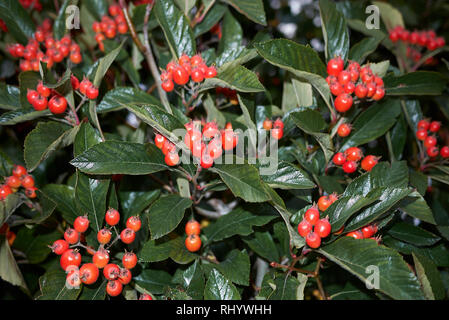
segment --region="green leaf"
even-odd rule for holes
[[[441,95],[446,85],[447,81],[440,73],[428,71],[417,71],[398,76],[390,74],[383,79],[384,80],[386,95],[394,96],[397,95]]]
[[[19,77],[20,100],[21,107],[25,110],[25,109],[29,109],[34,111],[34,109],[30,103],[28,102],[27,95],[28,89],[35,90],[38,84],[38,81],[41,80],[39,73],[31,71],[20,72]]]
[[[61,238],[61,233],[56,230],[50,233],[43,233],[43,231],[38,228],[29,229],[27,228],[21,228],[17,234],[16,240],[14,242],[14,248],[20,251],[25,254],[28,261],[32,264],[37,264],[43,262],[48,256],[52,251],[48,246],[52,244],[57,239]]]
[[[397,239],[406,242],[419,246],[430,246],[438,242],[441,238],[430,232],[416,226],[403,222],[397,222],[388,230],[388,234]]]
[[[322,116],[318,111],[310,109],[306,109],[303,111],[290,113],[290,115],[293,120],[298,127],[307,133],[313,133],[318,132],[324,129],[326,124]]]
[[[336,241],[318,250],[323,255],[357,277],[362,281],[366,281],[373,274],[368,267],[373,266],[378,268],[379,284],[378,290],[394,299],[407,300],[419,300],[423,298],[419,283],[416,277],[407,266],[401,256],[395,251],[386,247],[377,244],[377,242],[370,239],[365,239],[359,240],[348,237],[342,237]]]
[[[92,127],[89,123],[83,122],[80,126],[78,133],[76,135],[74,142],[74,150],[73,152],[75,157],[88,150],[92,146],[101,142],[101,138],[97,131]]]
[[[313,93],[311,84],[304,82],[298,80],[294,78],[292,78],[292,82],[293,88],[296,98],[298,107],[308,107],[312,106],[314,102],[313,99]]]
[[[320,0],[319,3],[320,13],[322,24],[323,37],[325,41],[325,51],[327,60],[329,60],[336,56],[340,56],[345,61],[346,61],[349,49],[349,35],[344,16],[336,7],[334,2],[327,0]]]
[[[36,111],[33,109],[27,109],[20,108],[7,112],[3,113],[0,117],[0,125],[13,125],[27,121],[33,120],[41,117],[53,115],[48,109],[41,111]]]
[[[125,107],[130,111],[134,113],[137,117],[154,128],[166,137],[170,137],[170,132],[180,128],[185,128],[182,122],[176,117],[168,113],[156,105],[144,105],[140,106],[134,105],[129,105]]]
[[[6,222],[8,219],[12,214],[18,208],[22,205],[23,201],[19,196],[18,194],[10,194],[5,200],[1,201],[0,202],[0,226],[2,226],[4,222]]]
[[[140,215],[143,210],[144,210],[160,196],[160,190],[154,190],[152,191],[123,191],[119,192],[119,196],[121,207],[121,216],[123,217],[123,221],[126,221],[130,216]]]
[[[361,114],[353,123],[353,129],[350,135],[344,140],[342,145],[340,148],[340,153],[350,147],[355,147],[374,140],[383,135],[395,124],[397,118],[401,112],[400,103],[396,100],[391,101],[387,99],[386,100],[373,105]]]
[[[19,109],[21,105],[20,104],[20,91],[18,87],[13,86],[5,84],[6,83],[1,82],[0,85],[0,108],[3,109],[12,110]]]
[[[252,234],[254,226],[261,226],[266,224],[276,218],[276,216],[268,215],[257,215],[245,210],[238,208],[222,216],[203,230],[203,231],[207,238],[207,244],[225,239],[237,235],[247,235]]]
[[[79,212],[83,212],[87,215],[90,222],[90,227],[97,232],[102,228],[104,217],[106,210],[106,200],[109,188],[110,179],[99,180],[91,178],[87,175],[77,171],[77,180],[75,190],[75,200],[79,208]]]
[[[188,19],[184,15],[176,6],[172,0],[160,0],[155,3],[154,9],[156,17],[163,31],[173,57],[178,58],[184,53],[191,57],[196,53],[196,47],[192,29],[190,28]]]
[[[80,293],[82,288],[68,288],[66,285],[66,273],[61,270],[53,270],[46,273],[39,278],[39,286],[40,284],[41,295],[36,298],[39,300],[76,300]]]
[[[115,87],[115,88],[107,92],[100,103],[97,106],[97,113],[104,113],[108,112],[115,111],[122,109],[127,105],[138,104],[147,104],[156,105],[162,107],[160,101],[151,95],[146,93],[147,92],[131,87]]]
[[[303,170],[299,168],[295,165],[287,162],[281,161],[278,165],[276,172],[272,175],[262,175],[262,180],[266,182],[269,186],[273,188],[287,189],[310,189],[316,187],[315,183],[311,180],[308,174]]]
[[[141,287],[145,289],[153,294],[163,294],[165,287],[171,285],[171,280],[172,278],[170,274],[165,271],[161,270],[157,270],[145,269],[138,275],[133,277],[133,280]]]
[[[145,243],[142,249],[138,255],[140,261],[147,262],[154,262],[163,261],[170,258],[174,261],[179,264],[187,264],[194,260],[198,256],[190,252],[186,249],[185,244],[185,238],[180,236],[176,236],[172,239],[161,241],[162,239],[155,240],[151,240]]]
[[[108,6],[107,0],[98,0],[94,1],[83,1],[83,3],[87,8],[90,13],[96,18],[96,20],[100,21],[103,16],[108,14]]]
[[[204,273],[202,270],[200,265],[196,259],[193,264],[182,273],[181,279],[181,283],[186,289],[187,294],[194,299],[202,299],[203,297],[205,285]]]
[[[241,26],[239,22],[234,17],[229,10],[225,13],[224,17],[221,28],[222,28],[222,36],[219,43],[218,50],[218,55],[229,55],[230,52],[236,49],[241,48],[243,37],[243,31]]]
[[[207,113],[207,121],[209,122],[213,121],[216,122],[219,127],[225,127],[226,121],[226,119],[222,113],[216,108],[215,103],[212,99],[211,95],[209,93],[203,101],[203,105]]]
[[[267,23],[264,8],[263,1],[261,0],[223,0],[232,6],[239,12],[244,15],[249,19],[266,27]]]
[[[206,79],[200,88],[200,91],[204,91],[218,86],[220,87],[224,87],[241,92],[260,92],[265,90],[264,86],[260,82],[256,74],[252,71],[240,65],[235,65],[228,67],[224,68],[219,68],[217,76],[213,78]]]
[[[204,300],[240,300],[241,298],[237,288],[233,285],[229,279],[225,278],[218,270],[214,268],[211,272],[207,281],[206,286],[204,292]]]
[[[270,200],[271,198],[266,192],[258,171],[255,167],[249,164],[217,164],[209,170],[220,175],[221,178],[230,189],[235,196],[243,199],[249,202],[261,202]]]
[[[70,163],[83,172],[89,174],[117,174],[142,175],[161,171],[168,168],[164,163],[164,159],[163,155],[157,147],[153,144],[146,144],[146,145],[135,143],[120,141],[109,140],[95,145],[73,159]]]
[[[432,211],[426,202],[422,195],[420,195],[417,191],[413,191],[410,195],[400,202],[399,207],[405,212],[409,215],[413,217],[432,224],[436,224]]]
[[[236,249],[230,251],[225,260],[216,266],[216,267],[223,275],[236,284],[240,285],[249,286],[250,264],[250,260],[248,254],[245,250],[240,251]]]
[[[381,17],[384,23],[387,28],[387,30],[390,30],[397,26],[402,26],[402,27],[406,26],[404,24],[402,15],[399,10],[398,10],[391,5],[387,3],[378,1],[373,1],[373,4],[379,8],[380,14]]]
[[[18,266],[16,262],[12,252],[9,246],[8,241],[5,236],[0,236],[0,278],[10,283],[15,286],[19,286],[26,291],[28,291],[26,283]]]
[[[39,122],[36,128],[31,131],[27,136],[24,143],[24,157],[28,171],[32,171],[36,169],[39,164],[50,156],[50,154],[58,148],[65,147],[72,144],[78,131],[79,126],[73,128],[67,125],[57,122],[51,121],[49,122]]]
[[[270,233],[266,231],[262,232],[257,231],[251,235],[242,239],[253,251],[270,262],[273,261],[279,261],[279,254],[276,246],[272,237]]]
[[[369,37],[363,39],[359,42],[352,46],[349,52],[349,60],[358,62],[359,64],[363,62],[369,55],[375,51],[382,40],[381,38]]]
[[[205,16],[203,20],[194,27],[194,34],[195,38],[209,31],[223,16],[227,10],[227,6],[224,5],[219,3],[215,3]]]
[[[151,235],[151,239],[158,239],[174,230],[184,217],[185,210],[192,205],[192,200],[173,194],[158,198],[149,209],[149,226]]]
[[[97,282],[93,284],[88,286],[84,285],[82,289],[82,291],[78,299],[79,300],[88,300],[92,301],[97,300],[104,300],[106,296],[106,287],[108,282],[105,278],[103,281],[97,281]]]
[[[405,147],[407,136],[407,126],[404,115],[400,115],[395,125],[391,128],[390,133],[391,140],[393,151],[394,158],[401,161],[402,157],[403,151]]]
[[[61,212],[64,218],[68,223],[73,224],[73,223],[77,216],[81,215],[77,208],[75,200],[75,188],[66,185],[54,184],[47,184],[43,189],[44,193],[55,203],[57,204],[57,210]]]
[[[96,62],[97,67],[96,68],[93,81],[93,85],[98,88],[100,86],[101,82],[109,68],[120,52],[120,51],[124,43],[123,41],[118,47],[111,51],[105,56]],[[90,118],[94,123],[95,127],[101,130],[96,109],[96,100],[90,100],[89,105],[89,112]]]
[[[440,300],[444,299],[446,295],[444,285],[441,278],[439,271],[433,262],[427,258],[422,256],[417,255],[413,252],[412,254],[415,265],[417,276],[421,284],[426,299],[431,300]]]
[[[304,300],[304,288],[307,282],[308,277],[302,274],[298,273],[297,278],[293,277],[290,273],[268,272],[264,276],[261,288],[258,295],[255,299],[278,300]]]
[[[15,39],[24,45],[26,45],[29,38],[32,38],[34,34],[35,28],[33,21],[28,13],[24,8],[19,1],[15,0],[4,0],[0,2],[0,18],[4,21],[8,28],[8,33],[12,35]]]
[[[59,40],[60,39],[65,35],[67,31],[66,26],[66,10],[69,5],[76,5],[78,4],[78,0],[65,0],[61,7],[59,11],[58,16],[55,21],[53,27],[53,32],[55,39]]]

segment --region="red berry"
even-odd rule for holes
[[[282,128],[274,127],[271,131],[271,135],[274,139],[279,140],[282,138],[283,134],[283,130]]]
[[[122,285],[125,285],[129,283],[132,279],[132,274],[130,270],[126,268],[121,268],[120,270],[120,274],[118,279]]]
[[[364,238],[362,232],[360,231],[353,231],[346,234],[346,236],[351,237],[353,237],[355,239],[362,239]]]
[[[218,158],[222,155],[222,151],[223,152],[221,139],[217,138],[213,138],[209,143],[207,147],[207,152],[212,159],[214,160]]]
[[[16,189],[20,187],[22,182],[21,182],[20,178],[17,177],[13,175],[8,177],[7,176],[5,183],[11,188],[12,188]]]
[[[110,225],[110,226],[114,226],[119,223],[120,218],[120,214],[116,209],[110,208],[109,209],[106,213],[105,216],[106,223]]]
[[[236,144],[236,139],[237,135],[234,133],[232,129],[225,129],[222,133],[222,146],[224,150],[231,150],[235,148]]]
[[[107,251],[105,249],[101,248],[93,255],[93,262],[99,269],[103,268],[108,264],[109,260],[109,255]]]
[[[417,131],[416,134],[417,139],[423,141],[427,138],[427,130],[421,129]]]
[[[344,123],[340,125],[337,130],[337,134],[341,137],[347,137],[351,132],[351,126],[349,124],[345,123]]]
[[[305,238],[312,230],[313,227],[312,224],[305,219],[303,219],[298,225],[297,229],[299,234],[303,237]]]
[[[189,75],[185,68],[182,66],[178,65],[173,71],[173,79],[176,84],[181,85],[185,85],[189,80]]]
[[[95,264],[91,263],[87,263],[80,267],[79,273],[81,281],[86,284],[92,284],[96,282],[99,276],[99,270],[97,266]]]
[[[424,142],[424,147],[427,148],[434,146],[437,144],[437,139],[433,136],[427,136],[427,137]]]
[[[108,229],[104,228],[100,230],[99,230],[97,234],[97,239],[100,244],[106,244],[110,242],[112,236],[112,232]]]
[[[201,247],[202,242],[201,241],[200,237],[197,235],[193,234],[189,236],[188,236],[185,241],[185,245],[188,251],[193,252],[194,252],[198,251]]]
[[[283,129],[284,128],[284,124],[282,120],[279,118],[277,118],[274,123],[274,128],[279,128]]]
[[[320,219],[315,225],[314,231],[319,237],[324,238],[328,236],[330,234],[331,230],[331,225],[326,217],[325,219]]]
[[[111,263],[109,264],[108,264],[104,267],[103,272],[104,277],[108,280],[113,280],[117,279],[120,273],[120,269],[118,265]]]
[[[190,60],[190,63],[192,67],[196,67],[200,65],[202,62],[203,64],[203,60],[200,54],[196,54],[198,55],[194,55]]]
[[[87,90],[91,85],[92,87],[92,83],[86,78],[84,78],[81,82],[79,86],[79,91],[83,94],[85,95]]]
[[[60,239],[58,240],[57,240],[52,244],[51,249],[54,253],[58,255],[62,255],[63,253],[69,249],[69,244],[64,240]]]
[[[35,184],[34,179],[31,175],[24,175],[26,176],[22,176],[21,181],[21,185],[25,188],[30,188],[34,187]]]
[[[187,222],[185,226],[185,233],[189,236],[195,234],[195,235],[199,235],[200,234],[200,230],[201,228],[199,222],[195,220],[191,220]]]
[[[338,82],[333,82],[335,83],[331,83],[329,87],[331,92],[334,96],[337,96],[341,94],[345,93],[344,87]]]
[[[371,171],[374,166],[378,163],[379,158],[375,156],[371,155],[368,155],[362,160],[361,165],[362,169],[366,171]]]
[[[320,211],[326,211],[328,207],[332,204],[332,200],[331,202],[328,196],[321,196],[318,200],[317,204]]]
[[[120,282],[119,280],[111,280],[113,281],[108,281],[106,289],[106,291],[108,295],[113,297],[117,296],[122,292],[123,286]]]
[[[139,300],[152,300],[154,299],[150,296],[152,295],[146,294],[141,294],[139,298]]]
[[[36,198],[37,196],[36,191],[39,190],[35,187],[29,187],[31,188],[26,188],[25,191],[25,195],[29,198]]]
[[[135,239],[136,236],[135,231],[129,228],[127,228],[123,230],[122,231],[120,234],[120,239],[121,239],[123,243],[128,244],[132,243]]]
[[[216,75],[217,77],[217,71],[215,67],[213,66],[212,66],[207,69],[207,70],[204,74],[204,76],[206,79],[215,77]]]
[[[178,164],[180,159],[179,160],[179,156],[177,152],[168,152],[165,157],[165,163],[169,166],[174,166]]]
[[[427,131],[429,129],[430,125],[429,121],[425,120],[420,120],[417,125],[417,129],[419,130],[423,130]]]
[[[155,145],[160,149],[162,149],[164,143],[166,139],[163,135],[157,134],[155,136]]]
[[[67,228],[64,234],[64,239],[70,244],[74,244],[78,243],[79,239],[79,234],[76,230],[71,228]]]
[[[434,146],[431,146],[427,148],[426,151],[428,155],[428,156],[432,158],[437,156],[439,154],[439,150],[438,147]]]
[[[339,165],[339,166],[343,165],[346,161],[346,158],[344,154],[340,152],[341,153],[336,153],[333,158],[333,161],[335,165]]]
[[[205,77],[204,73],[198,68],[194,68],[191,73],[191,77],[193,81],[198,83],[203,81]]]
[[[123,266],[127,269],[133,269],[137,264],[137,255],[131,252],[127,252],[123,255],[122,262]]]
[[[272,126],[273,128],[273,123],[270,119],[266,118],[263,123],[263,128],[268,131],[271,130]]]
[[[80,52],[75,52],[77,51],[70,53],[70,59],[72,63],[76,64],[80,64],[82,61],[82,56]]]
[[[15,165],[12,172],[14,176],[20,178],[25,175],[27,174],[27,170],[23,166],[19,165]]]
[[[370,82],[368,83],[366,83],[367,93],[367,97],[369,98],[373,97],[376,92],[376,88],[377,88],[375,84],[376,83]]]
[[[74,266],[78,267],[81,263],[81,254],[78,252],[72,249],[67,249],[61,256],[60,260],[60,264],[62,268],[64,271],[70,266]]]
[[[86,95],[89,99],[93,100],[97,98],[99,94],[99,89],[92,85],[86,89]]]
[[[363,233],[363,238],[367,239],[368,238],[372,237],[375,233],[375,230],[373,226],[371,225],[367,225],[361,229],[362,235]]]
[[[339,73],[337,78],[339,83],[344,86],[345,85],[349,82],[351,81],[351,76],[350,72],[344,70]]]
[[[306,242],[309,247],[315,249],[321,246],[321,237],[315,232],[311,232],[307,235],[306,240]]]
[[[430,124],[429,129],[432,132],[438,132],[441,126],[441,122],[436,121],[432,121]]]
[[[174,90],[174,85],[173,81],[169,80],[163,81],[161,85],[163,90],[167,92],[170,92]]]
[[[41,80],[38,84],[37,88],[37,92],[42,96],[47,98],[49,97],[51,93],[51,89],[43,85],[42,81]]]
[[[345,155],[348,161],[358,161],[362,158],[363,154],[361,150],[357,147],[351,147],[345,150]]]
[[[200,164],[203,169],[207,169],[211,167],[213,164],[213,159],[209,154],[205,153],[204,153],[201,158]]]
[[[187,132],[184,138],[184,141],[187,147],[192,151],[195,144],[200,143],[202,138],[202,132],[194,128],[191,131],[187,130]]]
[[[48,103],[48,107],[51,112],[55,114],[60,114],[65,112],[67,108],[67,102],[65,98],[61,96],[57,95],[55,96],[53,96]]]
[[[140,230],[142,223],[139,217],[140,216],[132,216],[128,218],[126,223],[126,227],[131,229],[136,232]]]
[[[447,146],[443,146],[445,147],[442,147],[440,151],[440,155],[444,158],[448,158],[449,156],[449,147]]]
[[[34,101],[38,98],[39,94],[36,90],[32,90],[28,89],[27,94],[27,100],[32,106],[34,103]]]
[[[304,219],[308,222],[313,226],[319,219],[319,212],[317,208],[313,206],[307,210],[304,215]]]
[[[79,216],[75,219],[74,224],[74,229],[78,232],[82,233],[86,231],[88,231],[87,230],[89,226],[89,221],[87,217],[88,216]]]
[[[48,99],[39,94],[35,99],[32,104],[33,108],[37,111],[41,111],[46,109],[48,104]]]
[[[377,86],[374,95],[372,97],[373,100],[378,101],[382,99],[385,95],[385,91],[383,87],[381,87]]]
[[[393,43],[398,41],[399,40],[399,36],[398,32],[393,30],[394,31],[390,31],[389,36],[390,39]]]
[[[349,94],[344,93],[339,95],[338,95],[334,102],[336,110],[339,112],[344,112],[348,111],[351,107],[353,103],[353,99],[352,98]]]
[[[343,91],[348,94],[352,94],[355,90],[355,85],[354,83],[350,81],[351,82],[346,83],[343,88]]]
[[[165,71],[163,71],[160,76],[161,81],[164,82],[170,80],[172,80],[172,73]]]
[[[356,171],[357,167],[357,163],[354,161],[347,161],[343,164],[342,168],[345,173],[352,173]]]
[[[219,133],[218,126],[215,122],[208,122],[204,127],[202,133],[203,137],[207,139],[213,138],[215,135]]]
[[[78,90],[80,85],[80,83],[78,79],[79,78],[77,78],[73,75],[71,75],[71,83],[73,90]]]
[[[337,77],[344,67],[344,63],[343,59],[339,57],[335,57],[335,58],[329,60],[328,64],[327,65],[327,73],[330,75],[336,76]]]

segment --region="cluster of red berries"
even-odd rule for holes
[[[365,226],[358,230],[347,233],[346,236],[352,237],[356,239],[367,239],[371,238],[377,241],[379,240],[373,237],[377,233],[378,229],[378,228],[377,224],[373,223]]]
[[[441,123],[437,121],[430,121],[426,119],[418,121],[417,128],[416,136],[418,140],[423,141],[423,144],[426,149],[427,155],[431,158],[435,158],[440,154],[442,158],[446,159],[449,158],[449,146],[443,146],[440,150],[437,146],[437,137],[434,135],[429,135],[429,133],[438,133],[441,127]]]
[[[218,95],[221,94],[228,98],[229,99],[231,104],[234,105],[238,105],[239,101],[238,103],[237,91],[229,88],[223,87],[217,87],[215,88],[217,96]]]
[[[42,25],[38,27],[32,39],[29,39],[28,44],[24,46],[18,43],[8,46],[8,52],[15,58],[24,58],[20,60],[20,67],[21,71],[39,71],[39,62],[41,61],[47,64],[47,68],[51,68],[53,64],[62,62],[68,56],[73,63],[78,64],[82,62],[82,57],[79,45],[72,41],[69,35],[65,36],[58,41],[54,39],[51,32],[52,28],[50,20],[46,19]],[[41,49],[41,43],[46,49],[45,54]]]
[[[160,78],[162,82],[162,87],[166,92],[170,92],[174,90],[174,82],[178,85],[186,85],[190,78],[193,82],[197,83],[202,82],[204,79],[216,77],[217,73],[216,67],[212,66],[208,67],[202,58],[200,54],[194,55],[191,59],[188,55],[184,54],[178,59],[178,63],[172,61],[168,63],[165,70],[161,73]]]
[[[57,93],[53,90],[43,85],[42,80],[37,84],[36,90],[28,89],[27,94],[27,100],[33,107],[36,111],[40,111],[44,110],[48,108],[53,114],[60,114],[65,112],[67,108],[67,100],[62,96]],[[50,98],[51,94],[53,96]]]
[[[274,122],[270,119],[266,118],[263,123],[263,127],[265,130],[270,131],[271,136],[276,140],[280,140],[283,136],[284,123],[283,122],[280,118],[276,119]]]
[[[97,98],[99,94],[99,89],[93,85],[93,83],[89,80],[85,76],[81,82],[73,75],[71,77],[71,81],[72,87],[74,90],[78,90],[80,93],[84,95],[89,99],[93,100]]]
[[[12,231],[10,229],[8,224],[6,223],[4,223],[0,228],[0,235],[1,235],[5,236],[8,242],[9,246],[12,246],[16,238],[16,234]]]
[[[123,10],[121,9],[119,5],[115,4],[110,6],[108,10],[110,15],[111,16],[105,15],[103,16],[100,22],[96,21],[92,24],[92,29],[96,34],[95,39],[97,42],[101,51],[104,51],[104,46],[103,42],[106,38],[111,39],[116,38],[117,32],[120,34],[126,34],[128,31],[128,27]]]
[[[337,111],[342,112],[348,111],[353,106],[353,97],[350,95],[354,94],[359,99],[370,98],[377,101],[383,98],[385,94],[384,85],[382,78],[374,74],[369,66],[362,67],[356,62],[349,62],[348,67],[344,70],[344,60],[340,57],[336,57],[328,61],[327,68],[328,77],[326,79],[331,92],[336,97],[334,104]]]
[[[31,9],[36,9],[34,10],[41,11],[42,9],[42,5],[40,2],[40,0],[19,0],[20,4],[26,9],[30,8],[31,6]]]
[[[427,48],[427,50],[432,51],[445,46],[445,39],[442,37],[437,37],[435,32],[432,30],[415,30],[411,32],[401,26],[397,26],[389,31],[389,36],[390,40],[394,43],[401,41],[409,45],[413,45],[419,48]]]
[[[321,238],[325,238],[330,235],[331,229],[331,225],[329,222],[327,217],[320,219],[320,213],[317,206],[315,204],[305,212],[303,220],[299,223],[297,228],[300,235],[305,238],[308,246],[315,249],[321,246]]]
[[[216,122],[208,122],[204,124],[204,127],[201,131],[201,123],[198,121],[186,123],[185,125],[187,132],[184,138],[185,143],[192,153],[192,156],[200,160],[200,164],[203,169],[207,169],[211,167],[216,159],[222,156],[223,150],[227,151],[235,148],[238,142],[238,135],[233,131],[231,122],[227,124],[224,130],[219,130],[218,126]],[[161,134],[156,134],[155,139],[155,145],[162,151],[165,156],[165,161],[167,165],[174,166],[178,164],[180,160],[176,146]]]
[[[191,219],[185,226],[185,232],[187,236],[186,240],[185,241],[185,245],[188,251],[192,252],[196,252],[197,251],[201,248],[201,243],[202,245],[201,239],[199,236],[201,228],[199,223],[195,220]]]
[[[125,251],[122,260],[122,268],[113,263],[109,263],[110,258],[109,251],[103,247],[111,241],[112,233],[109,228],[103,228],[97,234],[97,239],[100,244],[97,251],[90,247],[82,245],[85,240],[83,233],[87,231],[89,227],[89,221],[87,216],[80,216],[75,219],[73,227],[67,228],[64,234],[64,239],[56,240],[50,247],[55,254],[61,255],[60,262],[60,266],[67,274],[67,282],[71,287],[76,287],[83,283],[87,285],[95,283],[98,279],[100,275],[99,269],[103,269],[103,275],[108,281],[106,289],[109,296],[117,296],[122,292],[123,286],[129,283],[132,278],[131,270],[136,266],[138,261],[137,257],[134,253]],[[126,228],[116,237],[126,244],[132,243],[135,239],[136,233],[141,227],[141,219],[137,216],[131,216],[126,223]],[[120,220],[120,213],[111,207],[105,214],[105,220],[108,225],[112,227],[118,224]],[[92,263],[85,263],[80,267],[82,258],[78,249],[71,249],[70,244],[74,247],[80,246],[86,248],[87,252],[93,256]],[[111,245],[116,241],[114,240]]]
[[[2,201],[6,199],[9,195],[18,191],[21,186],[25,189],[25,195],[29,198],[36,198],[36,190],[39,190],[35,186],[35,182],[33,176],[29,175],[25,167],[19,165],[15,165],[12,172],[12,175],[5,178],[4,184],[0,185],[0,200]]]
[[[334,155],[333,159],[333,163],[338,166],[342,166],[343,171],[348,174],[356,171],[358,167],[358,162],[363,158],[363,154],[360,148],[354,147],[350,147],[343,152],[339,152]],[[366,171],[371,171],[373,167],[377,164],[380,158],[373,155],[366,155],[361,162],[361,168]]]

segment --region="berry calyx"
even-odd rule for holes
[[[108,264],[104,267],[103,272],[104,277],[109,280],[113,280],[117,279],[120,273],[120,269],[118,265],[111,263],[109,264]]]
[[[71,228],[67,228],[65,232],[64,233],[64,239],[70,244],[74,244],[78,243],[79,239],[79,234],[76,230]]]

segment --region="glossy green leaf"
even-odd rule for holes
[[[225,260],[215,267],[226,277],[234,283],[240,285],[249,285],[250,267],[250,260],[248,254],[245,250],[240,251],[236,249],[231,251],[230,251]]]
[[[3,223],[7,221],[9,217],[13,214],[15,210],[21,206],[24,200],[20,198],[18,194],[10,194],[7,198],[1,201],[0,202],[0,224],[3,225]]]
[[[261,226],[266,224],[276,218],[276,216],[266,215],[257,215],[245,210],[238,208],[221,217],[204,229],[203,231],[207,238],[207,243],[215,242],[237,235],[248,235],[252,233],[254,226]]]
[[[190,56],[192,56],[197,52],[192,29],[190,28],[188,19],[184,15],[176,6],[172,0],[160,0],[155,3],[155,5],[153,9],[157,19],[164,33],[170,48],[173,57],[178,58],[184,53]]]
[[[131,216],[139,215],[144,210],[160,196],[160,190],[154,190],[152,191],[123,191],[119,192],[119,196],[121,207],[121,216],[123,217],[123,221],[125,221]]]
[[[437,299],[439,300],[444,299],[446,295],[444,285],[441,278],[440,273],[436,266],[432,261],[425,257],[417,255],[413,253],[412,254],[415,265],[417,276],[421,284],[425,297],[429,300],[433,300]]]
[[[0,117],[0,125],[13,125],[27,121],[33,120],[42,117],[49,116],[52,114],[49,110],[37,111],[33,109],[24,109],[21,108],[3,113]]]
[[[149,226],[151,235],[151,239],[158,239],[167,234],[175,229],[184,217],[185,210],[192,205],[192,200],[173,194],[167,196],[161,197],[153,203],[149,210]]]
[[[131,87],[115,87],[115,88],[107,92],[100,103],[97,106],[97,113],[104,113],[108,112],[115,111],[122,109],[127,105],[142,104],[147,104],[156,105],[162,107],[162,106],[158,99],[149,94],[144,91]]]
[[[231,281],[224,276],[216,269],[212,269],[208,279],[206,285],[204,292],[204,300],[240,300],[241,298],[239,293],[236,288],[231,282]]]
[[[73,159],[70,163],[83,172],[89,174],[118,174],[141,175],[152,173],[167,169],[165,164],[163,155],[157,147],[153,144],[142,145],[142,144],[110,140],[95,145]]]
[[[251,235],[247,237],[243,238],[243,240],[249,247],[253,251],[270,262],[273,261],[279,261],[279,254],[276,246],[272,237],[270,233],[266,231],[262,232],[256,231]]]
[[[316,187],[315,183],[311,180],[308,174],[303,170],[292,164],[287,162],[281,161],[278,165],[276,172],[272,175],[262,175],[261,177],[269,186],[273,188],[288,189],[310,189]]]
[[[57,204],[57,211],[61,212],[64,218],[68,223],[73,224],[73,223],[77,216],[82,215],[77,209],[75,198],[75,188],[66,185],[54,184],[48,184],[42,189],[45,193],[53,202]]]
[[[413,217],[424,221],[432,224],[436,224],[432,211],[426,202],[422,195],[421,195],[416,191],[414,191],[399,204],[400,208],[409,215]]]
[[[207,32],[222,18],[225,13],[228,7],[224,5],[219,3],[215,3],[209,11],[201,22],[196,25],[193,31],[194,33],[195,38]]]
[[[138,255],[140,261],[147,262],[154,262],[163,261],[170,258],[174,261],[179,264],[187,264],[194,260],[198,256],[190,252],[186,249],[185,244],[185,238],[180,236],[176,236],[172,239],[165,239],[151,240],[147,241]]]
[[[90,13],[95,17],[97,21],[100,21],[103,16],[108,14],[108,5],[109,7],[107,0],[97,0],[95,1],[83,1],[83,3],[87,8]]]
[[[172,278],[170,274],[165,271],[161,270],[157,270],[145,269],[138,275],[133,277],[133,280],[141,287],[147,290],[153,294],[163,294],[165,287],[170,285]]]
[[[320,0],[319,5],[322,24],[323,37],[325,41],[325,51],[327,60],[329,60],[336,56],[340,56],[345,62],[347,58],[349,49],[349,35],[344,15],[337,9],[335,3],[329,0]]]
[[[418,300],[423,299],[423,297],[418,280],[399,254],[393,250],[383,246],[379,246],[376,241],[369,239],[358,240],[348,237],[342,237],[336,241],[318,250],[326,257],[357,277],[362,281],[367,281],[371,284],[369,277],[373,275],[373,271],[369,269],[370,265],[378,268],[379,284],[379,291],[395,299],[406,300]]]
[[[256,74],[252,71],[240,65],[234,65],[227,68],[219,68],[217,76],[213,78],[206,79],[202,85],[200,90],[203,91],[219,86],[220,87],[224,87],[241,92],[260,92],[265,90],[264,86],[260,82]]]
[[[239,12],[244,15],[249,19],[259,24],[266,26],[267,24],[264,7],[262,0],[223,0],[232,6]]]
[[[21,251],[26,257],[30,264],[37,264],[43,262],[48,256],[52,252],[49,246],[56,240],[61,238],[61,233],[57,230],[53,230],[53,232],[48,233],[44,233],[38,228],[29,229],[25,228],[21,228],[17,234],[16,240],[14,242],[14,248]]]
[[[402,27],[406,26],[404,24],[402,15],[399,10],[398,10],[391,5],[387,3],[378,1],[373,1],[373,4],[379,8],[381,18],[387,28],[387,30],[390,30],[397,26],[402,26]]]
[[[19,109],[20,107],[20,92],[19,88],[14,86],[5,84],[6,83],[1,82],[0,85],[0,107],[1,109],[12,110]]]
[[[39,122],[36,128],[29,133],[26,138],[24,144],[24,157],[28,171],[32,171],[36,169],[39,164],[50,156],[50,154],[58,148],[62,148],[72,144],[80,126],[73,127],[57,122],[52,121],[50,122]]]
[[[15,259],[7,240],[5,236],[0,236],[0,278],[7,282],[11,283],[12,285],[20,287],[27,291],[27,287],[26,283],[18,266]]]
[[[194,299],[203,299],[205,284],[204,273],[197,259],[195,262],[184,271],[181,276],[181,283],[186,289],[186,293]]]
[[[352,46],[349,52],[349,60],[358,62],[359,64],[365,61],[366,58],[372,53],[376,50],[382,39],[371,37],[367,38],[365,38],[360,41]]]
[[[75,157],[88,150],[92,146],[101,142],[101,138],[99,134],[89,123],[83,122],[80,127],[74,141],[74,150],[73,152]]]
[[[447,80],[440,74],[436,72],[426,71],[416,71],[400,76],[388,75],[382,80],[384,80],[386,95],[394,96],[395,95],[440,95],[446,86]]]
[[[388,230],[388,234],[397,239],[414,245],[421,246],[429,246],[433,245],[438,242],[441,238],[432,233],[421,228],[408,223],[402,222],[397,222]]]
[[[91,285],[84,285],[82,289],[82,291],[78,298],[78,300],[88,300],[92,301],[97,300],[104,300],[106,296],[106,287],[108,282],[105,278],[103,281],[97,280],[97,282]]]
[[[37,298],[39,300],[76,300],[81,292],[81,286],[78,288],[68,288],[66,285],[66,273],[61,270],[53,270],[49,271],[39,278],[39,282],[41,293]]]
[[[18,41],[24,45],[26,45],[29,38],[32,38],[35,30],[35,26],[32,19],[28,13],[19,1],[15,0],[4,0],[0,2],[0,17],[5,23],[8,29],[8,33],[9,33]]]
[[[297,278],[296,278],[291,274],[287,273],[273,272],[269,272],[265,274],[262,284],[261,289],[258,294],[257,299],[276,300],[304,300],[304,288],[307,282],[308,277],[303,274],[298,273]]]

